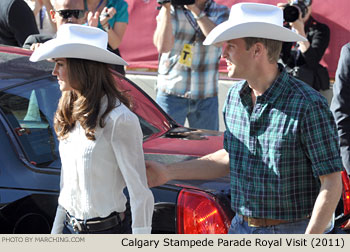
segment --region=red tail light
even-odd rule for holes
[[[344,215],[350,214],[350,184],[348,175],[345,170],[341,172],[342,177],[343,187],[343,193],[342,193],[344,209]]]
[[[180,193],[178,197],[177,208],[177,230],[179,234],[227,234],[230,224],[231,220],[227,216],[224,211],[221,207],[215,200],[212,196],[204,192],[194,190],[184,189]]]

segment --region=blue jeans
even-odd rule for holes
[[[236,214],[231,223],[230,230],[229,228],[228,234],[304,234],[306,230],[307,226],[309,222],[309,219],[306,219],[294,222],[282,224],[274,226],[262,227],[250,227],[246,221],[244,221],[242,216],[237,214]]]
[[[163,92],[158,91],[156,98],[156,102],[161,106],[163,110],[179,124],[184,125],[187,116],[189,127],[199,129],[219,130],[218,107],[218,96],[204,99],[193,99],[185,98],[167,94]]]

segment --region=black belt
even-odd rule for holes
[[[66,216],[66,222],[67,224],[72,226],[74,230],[74,231],[83,232],[81,231],[89,232],[87,231],[93,232],[97,232],[109,229],[114,227],[122,223],[122,222],[125,218],[125,216],[124,212],[122,213],[113,212],[112,214],[107,217],[103,218],[97,218],[89,219],[85,221],[80,219],[76,219],[73,215],[72,217],[67,211]]]

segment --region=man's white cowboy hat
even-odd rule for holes
[[[239,3],[232,6],[231,9],[229,19],[215,27],[208,35],[203,43],[205,45],[209,45],[238,38],[251,37],[264,38],[288,42],[307,41],[307,39],[299,35],[287,28],[283,27],[283,10],[276,6],[267,4],[247,3]]]
[[[129,64],[117,55],[107,50],[108,38],[108,34],[100,29],[98,28],[84,25],[72,24],[62,24],[58,30],[56,38],[50,40],[44,43],[34,51],[29,60],[34,62],[52,58],[74,58],[91,60],[110,64],[127,65]]]

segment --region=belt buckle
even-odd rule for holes
[[[80,232],[82,231],[82,228],[78,220],[74,217],[70,217],[70,223],[73,228],[73,230],[77,232],[77,231]]]
[[[248,220],[248,226],[251,227],[260,227],[257,225],[253,224],[253,222],[254,218],[248,217],[247,216]]]

